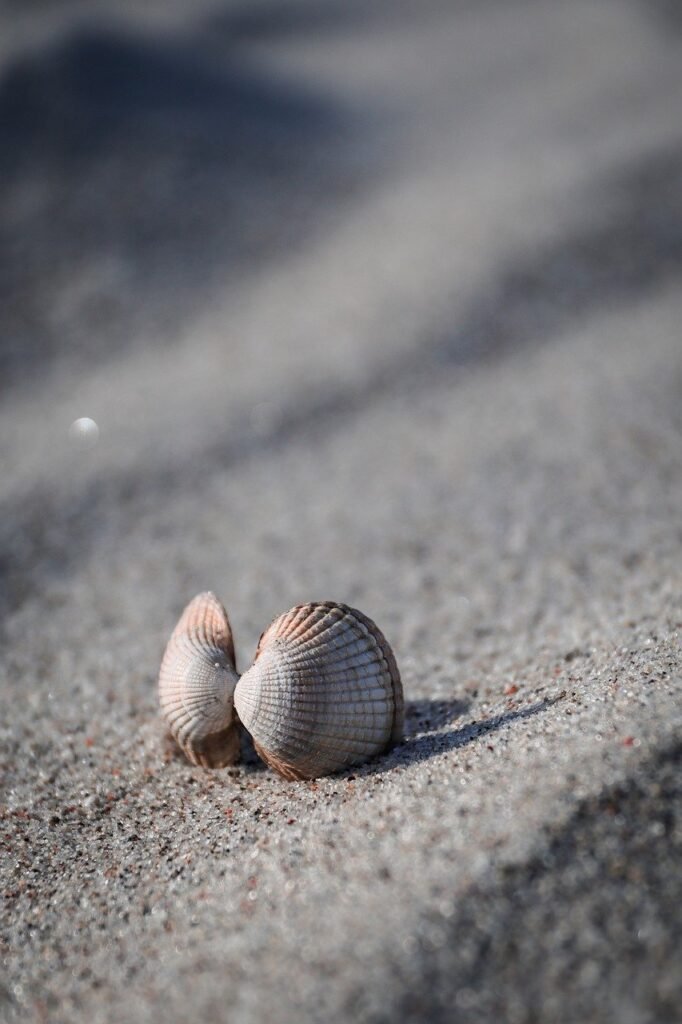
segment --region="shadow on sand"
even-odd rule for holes
[[[557,696],[545,699],[526,707],[507,711],[489,718],[471,722],[446,732],[437,731],[466,712],[468,706],[464,701],[421,700],[407,703],[405,740],[382,758],[354,771],[355,775],[373,774],[387,772],[400,765],[408,767],[456,749],[463,748],[484,738],[507,726],[526,720],[544,712],[564,697],[563,692]]]
[[[375,175],[373,134],[367,132],[368,114],[350,110],[322,89],[312,90],[273,67],[269,51],[253,54],[228,27],[240,11],[227,9],[221,35],[199,20],[184,31],[158,36],[102,24],[75,26],[66,37],[53,39],[39,51],[19,55],[0,79],[0,249],[5,257],[0,286],[3,329],[0,339],[0,391],[19,385],[33,387],[54,369],[106,362],[144,337],[147,344],[165,346],[215,288],[232,287],[266,262],[290,253],[323,227],[322,210],[344,202]],[[284,4],[272,32],[273,46],[295,12]]]

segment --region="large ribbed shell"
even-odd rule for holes
[[[344,605],[326,602],[298,606],[275,620],[261,637],[253,666],[240,678],[235,691],[235,706],[240,719],[252,736],[257,751],[268,764],[288,779],[314,778],[363,762],[390,747],[402,737],[403,703],[401,680],[391,648],[375,624],[361,613]]]
[[[162,661],[159,678],[159,696],[162,712],[176,741],[193,763],[206,767],[221,767],[233,763],[239,755],[239,735],[233,707],[233,695],[237,679],[233,641],[229,621],[224,608],[213,593],[207,592],[198,595],[188,604],[171,636]]]

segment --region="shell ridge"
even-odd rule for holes
[[[299,617],[288,622],[288,613],[275,619],[261,637],[256,654],[257,659],[266,643],[277,640],[289,644],[293,647],[299,647],[314,641],[319,642],[321,632],[314,632],[305,640],[306,632],[303,628],[321,609],[324,613],[318,621],[318,625],[324,625],[324,630],[332,628],[343,621],[344,615],[329,616],[329,610],[339,608],[329,603],[298,606]]]
[[[356,642],[359,636],[358,631],[353,629],[353,624],[346,615],[332,616],[329,612],[325,612],[306,633],[298,632],[293,634],[280,632],[278,637],[283,641],[298,649],[310,646],[316,648],[321,647],[323,642],[332,649],[339,644],[339,636],[344,637],[343,644]],[[351,636],[345,639],[349,631]]]
[[[194,597],[185,608],[171,635],[162,660],[158,685],[160,705],[171,733],[193,763],[209,767],[218,767],[233,762],[238,754],[239,741],[232,699],[236,676],[233,638],[227,613],[213,593],[205,592]]]

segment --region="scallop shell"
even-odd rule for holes
[[[402,737],[403,701],[401,680],[391,648],[375,624],[363,614],[344,605],[326,602],[301,605],[278,617],[262,635],[253,665],[239,680],[234,697],[238,718],[252,735],[257,752],[273,768],[288,779],[314,778],[356,765],[389,748]]]
[[[162,712],[176,741],[192,763],[206,767],[221,767],[233,763],[239,756],[239,738],[237,721],[233,706],[233,697],[237,678],[232,632],[225,609],[211,591],[196,596],[186,607],[170,638],[162,661],[159,678],[159,696]]]

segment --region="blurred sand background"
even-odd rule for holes
[[[4,2],[0,22],[0,1020],[41,1022],[340,1021],[671,1022],[680,1019],[682,494],[682,16],[665,0],[474,0],[90,3]],[[330,598],[356,605],[376,620],[395,648],[407,698],[407,742],[374,764],[314,783],[284,783],[246,751],[242,766],[213,774],[191,767],[170,748],[157,715],[155,679],[166,638],[187,599],[210,587],[226,602],[243,668],[268,620],[299,601]],[[77,444],[68,429],[79,416],[97,421],[98,444]]]

